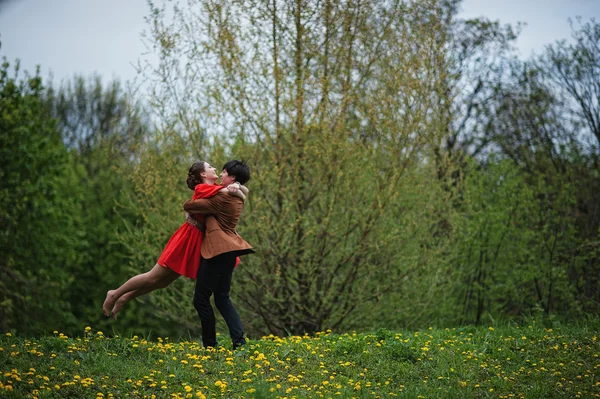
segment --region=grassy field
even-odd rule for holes
[[[245,349],[233,352],[226,347],[207,351],[196,342],[171,342],[168,338],[109,337],[88,327],[81,338],[71,338],[59,333],[37,339],[27,339],[4,334],[0,338],[0,397],[13,398],[33,397],[44,398],[288,398],[456,398],[479,397],[508,398],[600,398],[600,347],[598,337],[599,320],[576,326],[559,325],[548,328],[533,322],[524,326],[471,327],[403,332],[380,331],[370,334],[337,334],[326,331],[315,336],[267,337],[250,341]]]

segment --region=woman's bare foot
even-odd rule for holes
[[[114,306],[112,309],[112,317],[115,321],[117,319],[117,315],[127,301],[126,297],[124,296],[122,296],[116,301]]]
[[[117,291],[113,290],[109,290],[107,293],[106,298],[102,307],[104,315],[108,318],[111,314],[111,310],[115,304],[115,302],[117,299],[115,295],[113,294]]]

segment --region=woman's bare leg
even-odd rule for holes
[[[128,292],[124,294],[116,301],[111,313],[112,313],[112,318],[116,320],[119,312],[126,303],[135,298],[149,293],[157,289],[166,287],[176,279],[180,276],[176,274],[174,277],[170,276],[166,277],[163,281],[159,282],[156,287],[150,287],[137,289],[133,291]]]
[[[139,291],[141,292],[137,296],[147,293],[155,289],[166,287],[180,275],[170,269],[157,264],[148,272],[144,273],[135,276],[131,278],[117,289],[108,291],[103,306],[103,311],[106,316],[110,316],[112,310],[118,299],[126,293],[141,289],[146,290],[145,292]]]
[[[131,291],[121,296],[115,303],[112,309],[111,314],[112,318],[116,320],[117,319],[117,315],[124,305],[128,302],[136,297],[143,295],[152,291],[149,289],[139,289],[137,290]]]

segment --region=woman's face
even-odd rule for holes
[[[206,181],[210,181],[214,182],[216,181],[218,177],[216,173],[216,169],[212,167],[209,163],[205,162],[205,169],[203,173],[201,175],[204,179],[206,183]]]

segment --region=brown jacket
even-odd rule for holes
[[[203,258],[208,259],[227,252],[236,252],[238,256],[244,255],[255,252],[252,248],[236,231],[236,227],[242,211],[243,205],[243,201],[238,197],[230,195],[226,193],[219,193],[211,198],[186,201],[183,206],[186,211],[192,214],[203,214],[207,215],[205,221],[206,229],[201,248],[201,254]]]

